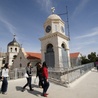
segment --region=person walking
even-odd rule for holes
[[[2,82],[1,90],[2,94],[7,94],[8,84],[8,80],[7,79],[9,76],[9,67],[7,62],[2,69],[2,80],[1,78]]]
[[[48,68],[45,61],[44,63],[43,61],[42,70],[43,82],[43,92],[42,96],[47,97],[48,94],[47,91],[49,87],[48,74]]]
[[[39,84],[38,84],[41,89],[43,86],[42,79],[43,81],[42,72],[42,66],[41,62],[38,62],[36,65],[37,70],[36,75],[36,79],[38,76],[39,80]]]
[[[22,92],[25,90],[26,86],[29,86],[30,91],[34,91],[34,89],[32,89],[32,87],[31,83],[32,79],[31,68],[32,68],[31,65],[32,65],[31,62],[29,62],[26,67],[26,71],[27,77],[26,76],[27,82],[24,86],[23,85]]]

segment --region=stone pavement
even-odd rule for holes
[[[74,82],[69,85],[69,88],[64,87],[53,83],[50,83],[50,86],[48,92],[49,94],[47,98],[98,98],[98,72],[95,70],[93,70],[89,72],[84,75],[80,78],[78,79]],[[39,87],[35,84],[34,83],[34,77],[32,77],[33,81],[32,80],[32,85],[34,89],[34,91],[29,91],[29,90],[28,86],[24,92],[21,92],[21,90],[22,86],[26,83],[26,79],[25,78],[14,80],[10,80],[9,83],[8,87],[8,91],[7,95],[0,94],[0,98],[43,98],[45,97],[41,96],[42,90],[41,88],[37,88]],[[1,87],[1,83],[0,81],[0,85]]]

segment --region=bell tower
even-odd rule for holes
[[[8,61],[10,68],[12,66],[13,62],[13,61],[17,56],[19,52],[20,46],[21,45],[17,42],[15,36],[17,35],[12,35],[14,36],[13,40],[9,43],[8,42],[7,49],[7,63]]]
[[[55,7],[54,9],[54,7],[50,8],[52,9],[52,14],[49,16],[48,17],[45,22],[44,25],[44,35],[41,39],[40,37],[41,45],[41,47],[42,61],[46,61],[47,65],[49,66],[47,67],[57,68],[62,67],[66,68],[70,67],[70,62],[69,49],[69,45],[68,40],[69,42],[69,38],[70,37],[66,36],[65,28],[65,24],[63,20],[62,21],[61,17],[56,14],[54,14]]]

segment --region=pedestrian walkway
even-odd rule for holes
[[[50,87],[48,91],[49,94],[47,98],[98,98],[98,72],[95,70],[91,70],[91,71],[87,73],[80,78],[78,79],[74,82],[69,85],[71,87],[67,88],[53,83],[50,83]],[[33,79],[32,84],[34,91],[29,91],[29,90],[28,86],[24,92],[21,92],[21,90],[22,86],[26,83],[26,79],[24,78],[15,80],[11,80],[9,81],[8,94],[6,95],[0,94],[0,98],[43,98],[45,97],[41,96],[42,90],[41,88],[37,88],[39,87],[35,84],[34,83],[34,76]],[[0,85],[1,87],[1,83],[0,81]]]

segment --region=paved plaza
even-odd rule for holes
[[[68,88],[52,83],[50,83],[50,86],[48,92],[49,94],[47,98],[98,98],[98,73],[97,71],[93,69],[93,70],[90,71],[84,75],[80,78],[78,79],[74,82],[70,84]],[[41,96],[42,90],[41,88],[38,88],[37,84],[34,84],[34,78],[36,77],[32,77],[32,84],[34,91],[29,91],[29,90],[28,86],[24,92],[21,92],[21,90],[22,86],[26,83],[26,79],[25,78],[14,80],[10,80],[9,83],[8,87],[8,91],[7,95],[0,94],[0,98],[43,98],[45,97]],[[0,81],[0,85],[1,87],[1,83]]]

